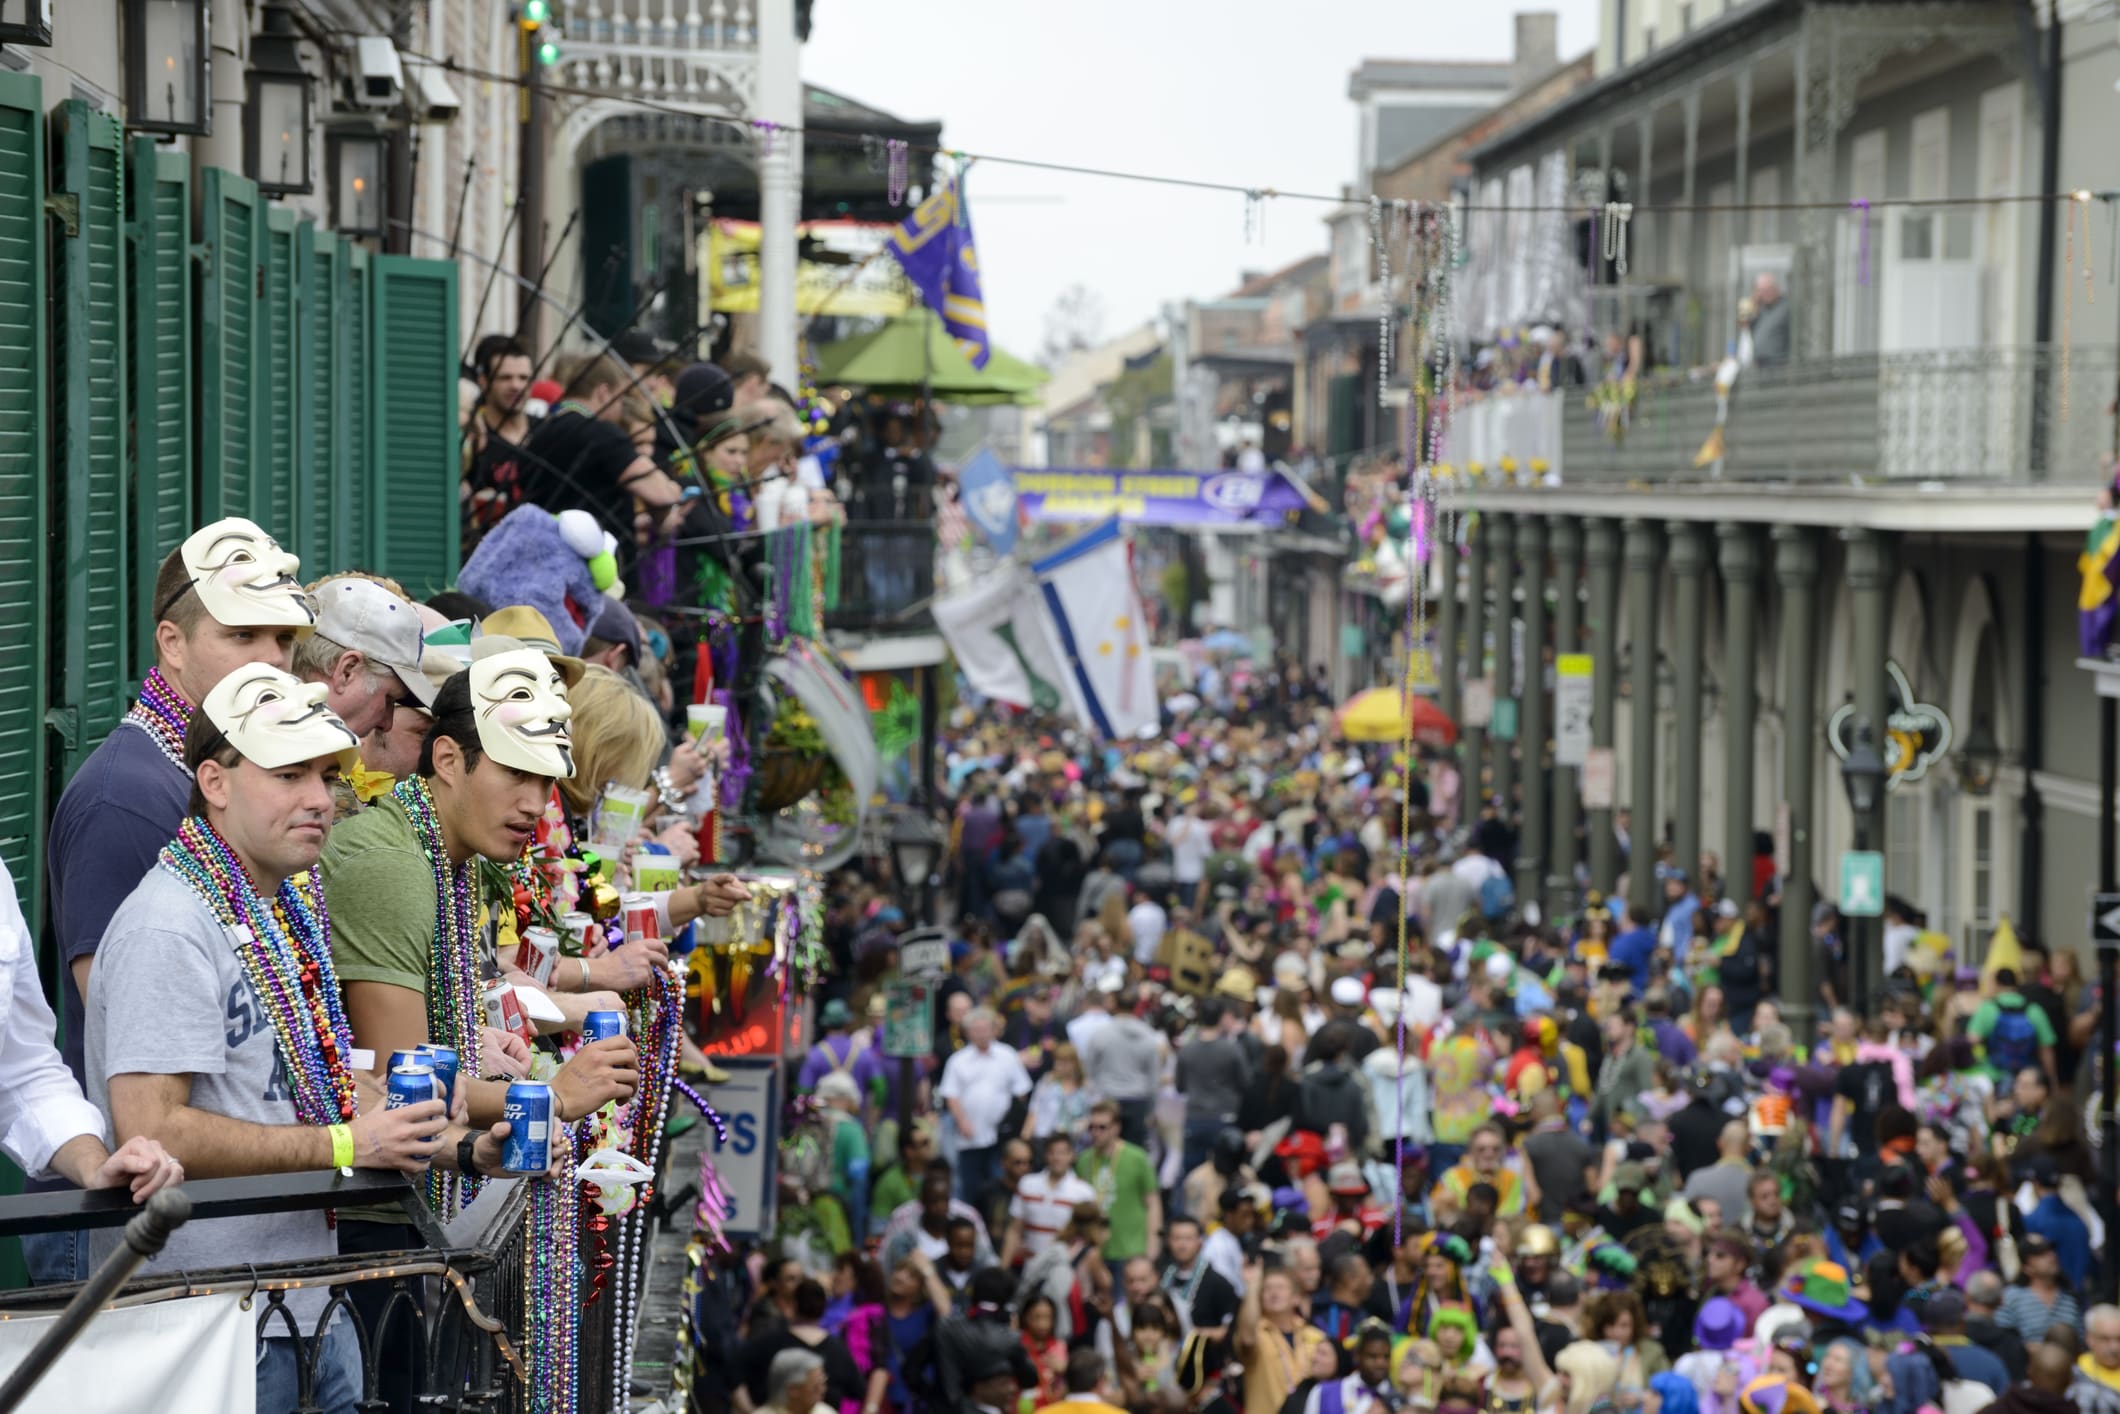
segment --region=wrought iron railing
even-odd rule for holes
[[[937,536],[933,523],[926,521],[869,521],[850,519],[842,531],[838,606],[825,612],[825,626],[830,629],[908,633],[933,631],[933,621],[924,604],[935,593]]]
[[[516,1339],[524,1327],[524,1183],[515,1179],[493,1182],[453,1223],[439,1227],[408,1179],[361,1170],[350,1176],[327,1173],[191,1182],[181,1190],[190,1205],[189,1220],[400,1203],[429,1249],[155,1274],[124,1286],[114,1306],[137,1306],[243,1289],[255,1303],[259,1337],[298,1336],[311,1341],[340,1317],[352,1321],[360,1345],[363,1408],[376,1407],[389,1362],[400,1361],[420,1408],[490,1414],[523,1409],[525,1356]],[[0,1200],[0,1236],[119,1226],[137,1211],[119,1191],[45,1194]],[[92,1282],[0,1294],[0,1319],[65,1308],[79,1292],[97,1286]],[[323,1311],[306,1331],[286,1302],[290,1291],[329,1291]],[[351,1301],[353,1288],[376,1284],[387,1289],[374,1330]],[[315,1408],[314,1358],[298,1363],[298,1412]],[[54,1332],[71,1339],[78,1329]]]
[[[2039,347],[1851,355],[1742,372],[1721,414],[1721,457],[1713,456],[1720,398],[1710,378],[1652,376],[1637,385],[1632,400],[1592,411],[1593,388],[1570,393],[1562,423],[1562,463],[1567,482],[1710,479],[1841,483],[1887,481],[2086,485],[2097,483],[2112,451],[2112,403],[2120,360],[2112,349]]]

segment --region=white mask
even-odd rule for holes
[[[298,580],[299,560],[279,546],[270,535],[249,520],[233,516],[200,528],[184,541],[180,552],[187,574],[205,609],[217,622],[230,627],[292,626],[307,633],[315,623],[315,605]]]
[[[326,756],[337,756],[342,769],[351,770],[359,741],[341,719],[326,706],[327,689],[323,684],[305,683],[271,665],[253,663],[231,672],[207,696],[201,708],[243,758],[268,771]]]
[[[573,777],[574,770],[568,721],[572,714],[561,673],[545,654],[509,638],[487,637],[474,643],[469,687],[483,752],[501,764],[531,774],[561,779]]]

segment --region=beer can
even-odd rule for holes
[[[458,1051],[452,1047],[431,1044],[420,1047],[433,1071],[440,1095],[445,1104],[453,1108],[455,1086],[460,1070],[460,1059]]]
[[[387,1073],[395,1073],[400,1067],[424,1065],[428,1063],[424,1051],[424,1046],[411,1048],[395,1050],[390,1055]]]
[[[486,1024],[494,1029],[506,1031],[528,1040],[532,1038],[533,1030],[512,985],[502,981],[495,981],[486,988],[483,999]]]
[[[428,1065],[409,1064],[392,1066],[387,1087],[385,1110],[393,1110],[439,1098],[438,1087],[433,1068]]]
[[[596,924],[592,915],[584,910],[566,913],[561,920],[567,936],[572,938],[585,952],[595,945]]]
[[[625,1017],[623,1012],[615,1010],[595,1010],[587,1013],[583,1024],[582,1033],[585,1044],[625,1035]]]
[[[552,1088],[546,1083],[520,1080],[511,1083],[505,1095],[503,1117],[511,1129],[503,1144],[503,1166],[506,1171],[517,1174],[543,1174],[550,1163],[550,1133],[553,1111]]]
[[[524,930],[522,937],[528,953],[520,960],[525,964],[524,969],[540,986],[549,986],[560,954],[560,936],[550,928],[532,927]]]
[[[624,922],[624,936],[628,942],[657,937],[659,933],[653,895],[640,893],[626,894],[622,901],[622,915]]]

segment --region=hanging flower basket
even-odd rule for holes
[[[820,788],[830,765],[829,757],[815,757],[787,749],[768,747],[758,758],[752,783],[756,796],[756,807],[762,813],[780,810],[794,805]]]

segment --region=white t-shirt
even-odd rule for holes
[[[1172,821],[1167,832],[1167,841],[1172,852],[1173,873],[1179,884],[1197,884],[1203,876],[1205,862],[1212,852],[1212,832],[1205,822],[1190,814],[1183,814]]]
[[[1145,898],[1133,905],[1127,914],[1128,923],[1133,935],[1135,960],[1145,966],[1152,965],[1158,951],[1161,939],[1167,927],[1167,915],[1164,909],[1152,900]]]
[[[962,1108],[971,1132],[961,1136],[961,1148],[984,1149],[998,1143],[998,1126],[1008,1112],[1015,1097],[1028,1095],[1033,1085],[1014,1048],[996,1041],[984,1052],[969,1044],[954,1053],[944,1067],[937,1096],[944,1101],[956,1100]]]
[[[1077,1203],[1096,1201],[1096,1193],[1089,1183],[1071,1172],[1055,1181],[1045,1169],[1020,1179],[1009,1209],[1010,1217],[1022,1226],[1024,1251],[1027,1257],[1035,1257],[1045,1249],[1068,1222]]]
[[[1087,1052],[1089,1040],[1104,1026],[1110,1023],[1112,1017],[1109,1011],[1098,1009],[1086,1009],[1067,1022],[1066,1030],[1069,1042],[1075,1049],[1079,1056]]]

